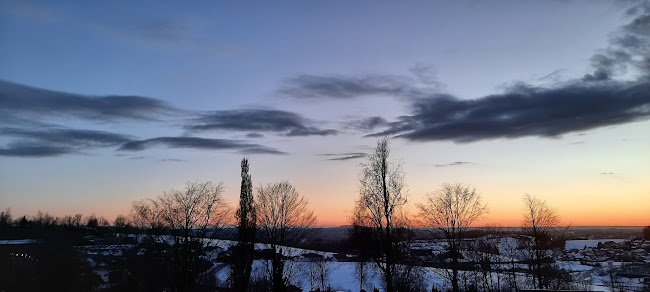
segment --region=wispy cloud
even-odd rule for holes
[[[81,153],[86,150],[107,147],[116,146],[131,140],[130,136],[102,131],[72,129],[62,128],[50,128],[45,130],[41,130],[14,128],[0,128],[0,135],[11,137],[15,137],[19,140],[10,143],[4,148],[0,149],[0,155],[5,156],[30,157],[40,157],[57,156],[66,154]]]
[[[331,153],[321,154],[319,155],[324,156],[331,157],[326,160],[335,161],[343,161],[364,158],[368,155],[366,153],[356,152],[353,153]]]
[[[340,132],[339,131],[334,129],[319,129],[315,127],[304,127],[306,128],[301,128],[293,129],[286,133],[285,135],[290,137],[301,136],[323,136],[336,135]]]
[[[282,95],[295,98],[304,99],[348,99],[366,95],[382,94],[393,95],[401,95],[411,90],[412,79],[401,76],[379,75],[355,76],[324,76],[303,74],[286,80],[282,87],[277,91]]]
[[[455,161],[457,162],[453,162],[445,164],[436,164],[435,167],[443,167],[456,166],[460,166],[464,165],[471,164],[471,162],[459,161]]]
[[[163,162],[186,162],[186,160],[180,159],[169,158],[167,159],[161,159],[158,161]]]
[[[263,138],[264,136],[263,134],[259,133],[250,133],[245,136],[248,138]]]
[[[239,140],[217,139],[194,137],[158,137],[149,139],[132,141],[123,144],[118,150],[123,151],[140,151],[157,146],[162,146],[170,148],[198,149],[203,150],[239,150],[240,153],[249,154],[286,154],[286,153],[273,148],[268,147],[257,144],[249,143]]]
[[[282,96],[300,99],[320,100],[331,99],[343,100],[372,95],[385,95],[393,97],[414,97],[433,92],[439,92],[443,86],[437,79],[437,73],[432,64],[418,63],[409,70],[412,75],[378,74],[344,75],[316,75],[304,74],[286,79],[277,92]]]
[[[382,117],[378,116],[374,116],[351,121],[346,123],[346,128],[352,128],[357,130],[366,131],[372,131],[378,128],[383,127],[390,125],[388,121]]]
[[[13,142],[0,149],[0,156],[21,157],[49,157],[58,156],[75,152],[75,149],[70,147],[45,145],[36,143],[28,142]]]
[[[49,144],[63,144],[78,147],[105,147],[119,145],[132,139],[132,137],[125,135],[102,131],[73,129],[53,129],[41,130],[12,128],[0,128],[0,134],[8,136],[13,136]]]
[[[0,114],[11,116],[37,115],[38,117],[49,116],[105,121],[111,121],[123,119],[148,120],[156,119],[162,115],[180,111],[161,100],[147,97],[135,96],[108,95],[104,96],[90,96],[43,89],[0,80]]]
[[[610,80],[615,76],[624,74],[629,71],[635,71],[641,74],[643,79],[647,81],[650,79],[650,2],[644,1],[631,7],[626,12],[632,19],[628,24],[624,26],[612,36],[609,47],[600,51],[591,58],[591,63],[594,69],[593,73],[586,74],[583,79],[587,81]]]
[[[315,135],[319,136],[334,135],[338,134],[338,131],[333,129],[321,129],[314,126],[308,125],[309,121],[298,114],[288,111],[265,109],[244,109],[242,110],[231,110],[213,111],[204,113],[192,121],[190,125],[186,126],[187,129],[196,131],[215,130],[247,131],[268,132],[272,132],[282,134],[288,136],[308,136]]]

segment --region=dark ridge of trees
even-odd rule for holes
[[[79,255],[75,246],[89,244],[85,236],[98,234],[97,232],[83,228],[69,228],[58,224],[56,219],[39,211],[39,215],[30,220],[25,216],[15,222],[11,221],[9,210],[3,214],[5,222],[0,219],[0,224],[5,224],[0,235],[0,239],[35,239],[31,243],[15,245],[10,244],[0,245],[0,291],[88,291],[102,282],[98,276],[91,272],[89,265]],[[46,217],[48,222],[38,221]]]
[[[248,291],[248,287],[252,270],[252,266],[254,254],[254,248],[256,232],[257,216],[254,202],[251,176],[249,173],[249,167],[248,160],[244,158],[241,163],[241,183],[239,207],[235,214],[238,223],[237,228],[237,245],[233,247],[233,263],[231,271],[231,277],[233,290],[243,292]]]
[[[644,226],[642,233],[643,231],[643,239],[648,240],[650,240],[650,226],[646,226],[645,228]]]

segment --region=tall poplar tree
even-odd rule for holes
[[[234,249],[233,256],[234,261],[231,272],[231,276],[233,287],[235,291],[247,291],[254,257],[254,247],[256,231],[256,221],[257,221],[253,195],[251,177],[249,173],[248,159],[244,158],[241,163],[241,178],[240,203],[239,208],[236,212],[235,216],[238,221],[237,245]]]

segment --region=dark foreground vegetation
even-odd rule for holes
[[[103,218],[79,215],[57,218],[41,212],[32,217],[12,218],[10,210],[0,213],[0,291],[302,291],[295,285],[309,283],[309,290],[327,291],[337,287],[337,279],[332,277],[332,261],[354,264],[353,273],[359,284],[354,290],[409,291],[523,291],[533,289],[591,290],[594,278],[613,291],[650,291],[650,227],[634,229],[616,229],[632,240],[621,243],[605,242],[591,248],[565,250],[566,240],[612,235],[608,231],[561,227],[556,211],[534,195],[523,196],[524,218],[519,228],[470,228],[474,222],[489,211],[475,188],[461,184],[443,184],[416,207],[417,216],[407,216],[405,211],[408,201],[404,185],[404,175],[399,164],[391,161],[388,139],[380,139],[375,150],[361,166],[359,195],[351,220],[351,226],[336,228],[316,228],[316,219],[305,198],[287,181],[259,185],[254,192],[247,159],[242,160],[240,203],[235,211],[223,203],[221,183],[190,182],[181,190],[170,190],[159,196],[134,202],[129,216],[118,216],[112,223]],[[560,263],[579,264],[583,272],[571,270]]]
[[[44,214],[30,218],[23,217],[13,220],[6,211],[1,219],[0,270],[0,291],[161,291],[179,286],[184,277],[179,275],[173,253],[181,252],[171,244],[165,244],[151,238],[172,234],[172,230],[162,228],[156,231],[140,229],[128,224],[95,225],[93,217],[85,218],[77,224],[70,225]],[[464,259],[459,267],[462,278],[459,291],[519,291],[527,287],[507,287],[516,283],[530,283],[534,269],[527,267],[535,262],[520,258],[511,270],[508,263],[499,262],[495,244],[505,238],[524,240],[528,238],[520,228],[476,228],[468,230],[462,249],[464,255],[476,257]],[[451,258],[445,250],[433,256],[430,249],[417,246],[422,243],[443,241],[443,236],[421,228],[410,228],[410,245],[403,241],[404,254],[400,256],[398,268],[393,283],[401,291],[433,291],[431,286],[422,287],[423,275],[413,268],[449,268]],[[369,255],[362,251],[368,238],[357,237],[361,232],[353,226],[313,229],[315,237],[296,246],[309,250],[336,252],[338,260],[356,263],[360,272],[356,279],[368,279],[374,268]],[[190,252],[200,255],[190,268],[195,271],[191,291],[233,291],[232,282],[217,279],[212,272],[217,265],[236,265],[235,244],[227,251],[207,246],[188,247]],[[610,228],[569,228],[565,239],[607,238],[629,238],[633,234],[639,243],[644,238],[650,240],[647,233],[650,227],[646,227],[642,233],[641,228],[616,229]],[[543,282],[552,287],[589,290],[587,285],[581,285],[567,271],[542,269]],[[648,274],[647,262],[635,265],[633,259],[615,259],[627,263],[612,276],[616,291],[648,291],[640,285],[635,289],[628,289],[615,281],[630,274],[639,277]],[[581,253],[603,254],[612,259],[625,250],[633,250],[629,243],[608,243],[604,240],[599,246]],[[246,291],[270,291],[272,283],[270,279],[253,275],[247,283]],[[554,262],[580,253],[565,251],[563,241],[558,241],[548,261],[550,268]],[[228,225],[212,236],[230,240],[237,238],[237,228]],[[257,249],[248,255],[257,260],[273,260],[273,251]],[[325,279],[324,291],[330,285],[336,287],[336,279]],[[524,253],[519,242],[515,241],[515,251]],[[305,253],[302,260],[312,260],[314,255]],[[497,277],[502,282],[500,290],[495,282]],[[609,277],[607,269],[603,269],[604,276]],[[434,287],[443,292],[445,287]],[[520,280],[512,282],[513,275]],[[257,237],[264,238],[259,231]],[[650,254],[646,246],[645,254]],[[345,254],[355,256],[345,258]],[[376,287],[383,291],[386,287]],[[360,284],[361,289],[368,285]]]

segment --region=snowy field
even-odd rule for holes
[[[337,262],[334,260],[327,262],[327,268],[329,275],[326,281],[326,285],[330,284],[335,291],[359,291],[359,281],[355,276],[355,262]],[[311,291],[311,286],[309,273],[310,269],[310,262],[304,262],[292,263],[288,262],[287,265],[293,264],[297,264],[296,274],[292,278],[292,283],[300,288],[304,291]],[[434,283],[438,287],[444,287],[444,279],[437,273],[435,269],[426,268],[421,270],[425,273],[426,286],[431,287]],[[368,291],[372,291],[374,287],[382,289],[381,279],[376,271],[370,275],[364,284],[364,288]],[[230,269],[228,265],[216,265],[216,273],[218,283],[225,283],[227,279]],[[253,266],[253,276],[264,274],[267,268],[264,260],[255,260]],[[316,283],[314,289],[321,287]],[[439,273],[443,271],[437,271]]]

